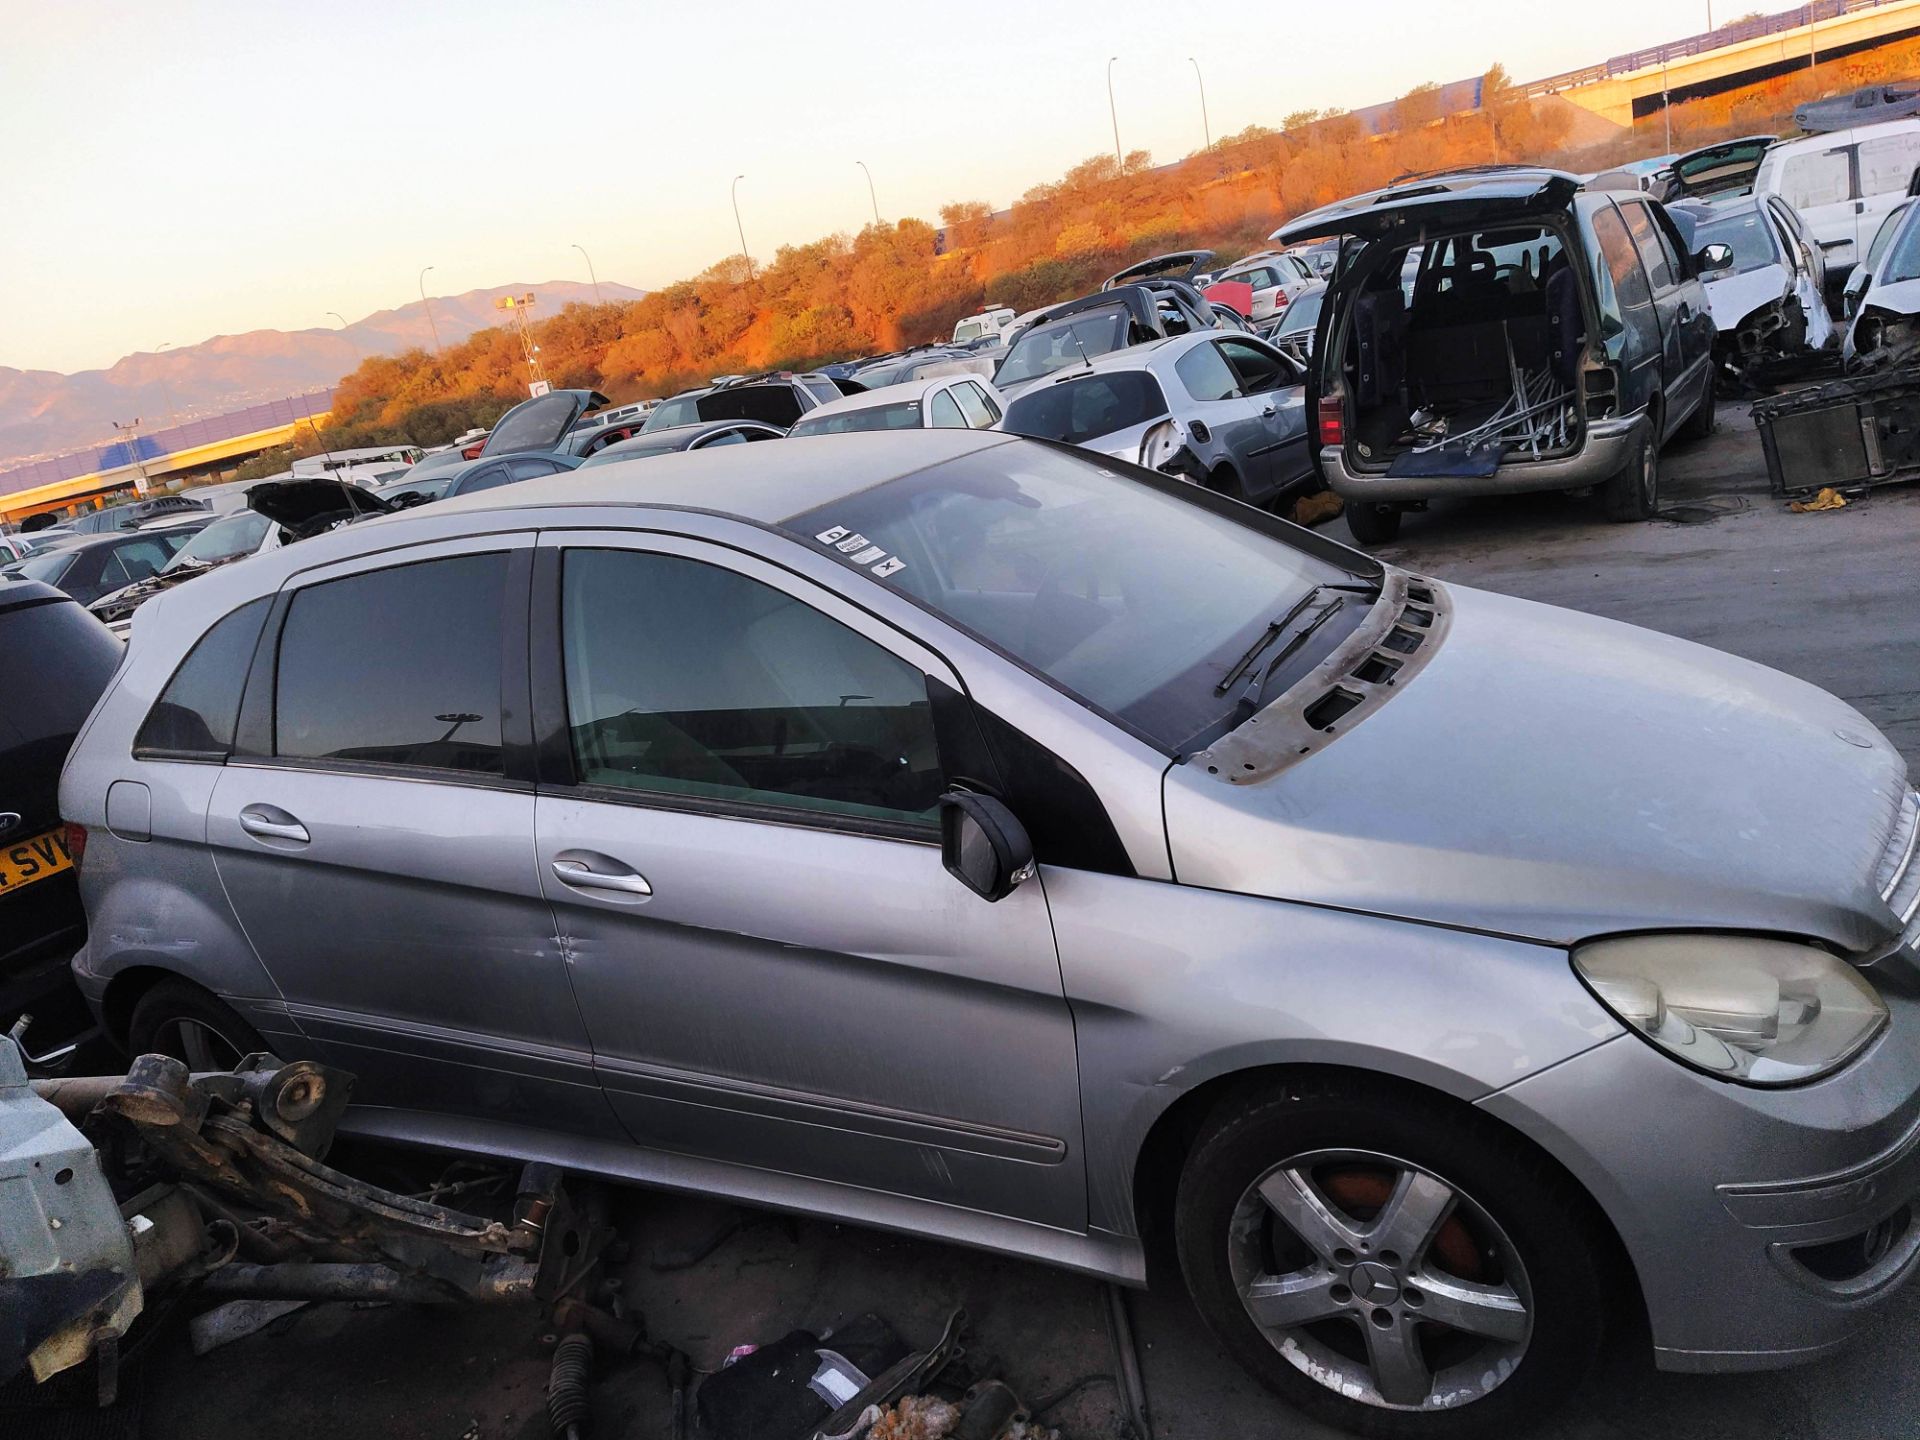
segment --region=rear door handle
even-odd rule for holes
[[[310,841],[309,831],[297,818],[274,806],[255,804],[243,807],[239,813],[239,823],[245,832],[258,837],[280,839],[304,844]]]
[[[551,868],[555,876],[564,883],[579,888],[606,890],[644,897],[653,895],[652,888],[644,876],[631,869],[607,872],[595,871],[583,859],[561,858],[553,860]]]

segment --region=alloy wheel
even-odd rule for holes
[[[1387,1409],[1449,1410],[1482,1398],[1508,1379],[1526,1352],[1534,1321],[1531,1291],[1518,1251],[1487,1211],[1457,1187],[1421,1166],[1371,1151],[1316,1151],[1294,1156],[1266,1172],[1241,1196],[1229,1225],[1230,1272],[1247,1313],[1270,1344],[1309,1379],[1349,1399]]]
[[[192,1073],[233,1070],[245,1055],[241,1048],[214,1026],[201,1019],[181,1017],[164,1021],[155,1032],[155,1041],[161,1052],[184,1062]]]

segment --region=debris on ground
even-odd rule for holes
[[[1291,517],[1294,523],[1308,527],[1316,526],[1340,515],[1344,509],[1344,503],[1340,496],[1329,489],[1299,498],[1294,504]]]
[[[981,1386],[968,1396],[972,1403],[955,1404],[931,1395],[911,1395],[876,1413],[864,1434],[864,1440],[1059,1440],[1059,1432],[1034,1422],[1017,1410],[1012,1419],[1001,1420],[993,1398]]]
[[[1808,513],[1833,510],[1846,507],[1849,501],[1834,487],[1822,487],[1811,500],[1789,502],[1788,509],[1794,513]]]

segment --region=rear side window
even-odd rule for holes
[[[134,743],[135,757],[222,760],[231,752],[237,718],[249,666],[272,599],[264,597],[235,610],[214,624],[188,652],[142,724]]]
[[[1167,413],[1166,401],[1157,380],[1145,371],[1121,371],[1058,382],[1016,399],[1007,408],[1005,428],[1012,433],[1076,444],[1156,419]]]
[[[1647,207],[1642,204],[1627,204],[1619,207],[1656,293],[1671,288],[1677,279],[1676,261],[1670,246],[1659,232]]]
[[[1602,283],[1601,305],[1644,343],[1659,346],[1657,324],[1653,318],[1651,294],[1636,248],[1617,212],[1609,207],[1594,212],[1593,228],[1600,246],[1602,263],[1598,277]]]
[[[1860,141],[1858,146],[1859,194],[1866,197],[1888,194],[1905,194],[1916,166],[1920,166],[1920,132],[1902,131]]]
[[[966,421],[950,391],[943,390],[935,393],[928,406],[928,425],[937,428],[967,428]]]
[[[294,595],[282,633],[275,687],[275,754],[282,757],[412,766],[491,774],[501,774],[502,617],[508,557],[498,553],[424,561],[308,586]]]
[[[1235,397],[1240,393],[1236,376],[1216,346],[1210,343],[1197,345],[1176,360],[1175,371],[1193,400],[1200,402],[1216,401]]]
[[[1829,150],[1791,155],[1782,165],[1779,188],[1784,198],[1797,209],[1842,202],[1851,199],[1852,181],[1848,146]]]
[[[988,429],[999,418],[997,410],[979,386],[971,382],[964,382],[953,387],[951,393],[961,409],[967,423],[971,428]]]

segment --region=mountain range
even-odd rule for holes
[[[109,368],[69,373],[0,367],[0,465],[64,452],[113,439],[113,422],[140,419],[143,434],[260,402],[327,388],[370,355],[433,347],[435,325],[444,346],[504,320],[493,301],[502,296],[534,292],[540,299],[536,315],[552,315],[569,303],[594,301],[594,288],[576,281],[489,287],[431,300],[432,324],[420,302],[377,312],[340,328],[287,331],[267,329],[214,337],[198,344],[125,356]],[[604,281],[598,286],[602,300],[638,300],[646,292]]]

